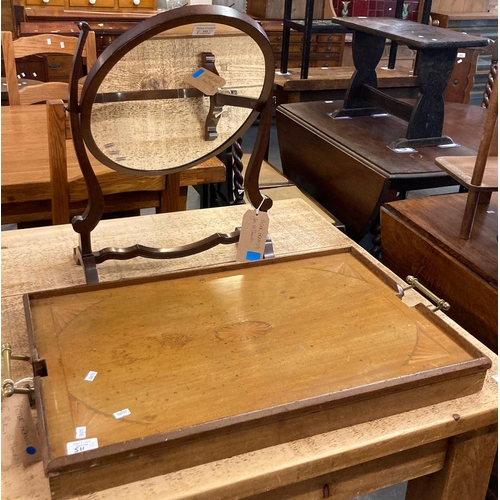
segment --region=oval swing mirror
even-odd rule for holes
[[[88,75],[82,92],[80,110],[82,134],[88,149],[102,163],[116,170],[141,175],[159,175],[173,172],[198,164],[226,149],[252,125],[268,98],[273,83],[274,69],[268,64],[270,47],[259,25],[247,23],[249,18],[235,10],[222,7],[202,7],[178,8],[155,16],[129,30],[106,49]]]

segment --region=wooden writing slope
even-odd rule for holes
[[[491,362],[425,306],[408,307],[396,297],[396,283],[353,247],[310,255],[279,258],[254,264],[230,264],[216,269],[187,271],[159,277],[36,293],[24,296],[32,358],[36,372],[36,393],[43,436],[45,470],[49,476],[53,498],[66,498],[252,451],[475,393],[480,390]],[[96,448],[71,454],[76,427],[86,427],[86,437],[93,440]],[[85,380],[90,371],[98,372],[93,381]]]

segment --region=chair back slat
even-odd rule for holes
[[[68,96],[68,84],[63,82],[46,82],[39,85],[25,87],[19,90],[19,105],[28,105],[47,101],[53,99],[61,99],[67,102]],[[83,86],[79,84],[79,95],[83,87]]]
[[[13,40],[11,32],[2,32],[2,52],[4,60],[8,95],[10,105],[28,105],[46,101],[50,99],[60,99],[67,100],[69,87],[67,83],[61,82],[42,82],[19,89],[16,65],[16,59],[32,55],[43,54],[59,54],[74,55],[78,40],[76,37],[53,34],[44,34],[21,38]],[[96,61],[96,50],[95,33],[90,31],[82,54],[87,60],[88,71]]]

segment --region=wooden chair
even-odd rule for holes
[[[498,191],[498,129],[497,125],[498,111],[498,86],[495,81],[487,109],[487,115],[477,156],[467,157],[437,157],[435,163],[468,190],[468,196],[459,236],[464,239],[469,239],[471,234],[478,203],[489,203],[492,191]]]
[[[491,52],[492,58],[491,64],[486,85],[483,95],[482,107],[487,108],[489,104],[495,81],[496,81],[498,70],[498,40],[495,40],[489,47],[489,52]]]
[[[60,82],[42,82],[38,85],[27,86],[20,90],[18,86],[18,73],[16,69],[16,59],[31,55],[44,54],[62,54],[73,55],[78,41],[76,37],[53,34],[45,34],[27,37],[23,37],[13,40],[12,33],[7,31],[2,31],[1,35],[2,53],[4,61],[7,86],[10,105],[26,105],[54,99],[68,100],[68,83]],[[87,69],[88,71],[96,61],[96,49],[95,34],[91,31],[87,39],[83,54],[86,59]]]
[[[178,173],[151,177],[132,176],[109,169],[91,157],[92,165],[103,191],[105,199],[105,213],[111,213],[136,211],[145,208],[155,208],[158,213],[186,210],[187,186],[221,182],[225,179],[225,168],[222,162],[215,157],[196,166]],[[73,149],[68,149],[66,140],[72,138],[64,105],[61,100],[49,100],[47,104],[47,118],[52,208],[52,224],[65,224],[69,222],[72,215],[81,214],[85,207],[88,197],[87,188],[76,160]]]

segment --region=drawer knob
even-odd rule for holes
[[[48,4],[49,2],[49,0],[41,0],[44,2],[42,3]]]
[[[137,6],[140,5],[140,0],[133,0],[133,4]]]
[[[90,5],[94,5],[96,2],[96,0],[88,0]]]
[[[277,38],[277,41],[281,41],[282,40],[282,36],[277,36],[276,40]]]

